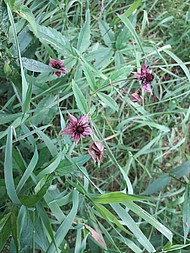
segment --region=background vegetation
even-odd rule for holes
[[[179,0],[164,1],[160,0],[142,1],[92,0],[67,0],[63,1],[55,0],[28,1],[0,0],[0,37],[0,117],[0,252],[90,252],[94,253],[103,252],[190,252],[189,230],[190,226],[190,188],[189,184],[190,162],[189,122],[190,110],[189,102],[190,84],[189,64],[190,11],[189,1]],[[60,133],[68,124],[68,111],[77,117],[89,113],[93,135],[81,140],[76,146],[68,134],[62,137]],[[153,94],[142,91],[142,103],[131,102],[131,95],[141,86],[131,71],[139,70],[144,60],[151,67],[154,78],[152,84]],[[97,140],[102,141],[105,147],[104,156],[99,166],[95,164],[87,151],[90,145]],[[49,65],[49,58],[63,60],[67,73],[58,77]]]

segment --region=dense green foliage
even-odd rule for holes
[[[188,1],[176,0],[166,2],[161,0],[148,1],[86,0],[40,0],[17,1],[11,0],[0,0],[0,61],[0,155],[1,159],[0,176],[0,252],[59,252],[72,253],[90,252],[94,253],[105,252],[136,252],[190,252],[189,230],[190,226],[190,188],[189,184],[190,164],[190,128],[189,124],[190,110],[190,75],[189,68],[190,6]],[[69,135],[61,135],[61,131],[67,127],[69,122],[68,111],[77,118],[88,114],[92,134],[80,139],[77,145]],[[139,72],[144,61],[150,66],[154,78],[151,82],[152,94],[143,89],[144,79],[140,81],[134,76],[133,71]],[[92,144],[100,140],[105,148],[103,156],[99,156],[100,161],[94,162],[88,151]],[[140,90],[140,102],[132,101],[131,95]],[[53,68],[49,64],[50,58],[58,60]],[[56,64],[63,66],[56,73]],[[97,150],[94,154],[96,159]]]

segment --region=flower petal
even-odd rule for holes
[[[147,69],[146,62],[144,62],[141,68],[141,74],[145,75],[147,71]]]
[[[70,119],[71,124],[73,124],[73,125],[77,123],[78,121],[78,119],[68,112],[68,115]]]
[[[152,91],[152,89],[150,83],[142,83],[142,86],[144,90],[152,94],[153,94]]]
[[[65,135],[64,134],[68,135],[72,135],[74,132],[74,128],[69,126],[70,127],[65,128],[61,133],[61,135]]]
[[[81,135],[76,133],[74,136],[74,140],[77,145],[81,137]]]
[[[96,147],[97,147],[99,151],[103,152],[104,148],[104,146],[102,142],[101,141],[98,141],[94,142],[94,143]]]
[[[137,78],[140,80],[142,76],[142,74],[137,72],[132,72],[136,77]]]
[[[84,132],[83,133],[84,135],[88,135],[92,134],[92,131],[90,127],[88,126],[84,128]]]
[[[87,123],[88,121],[88,114],[87,114],[83,116],[82,116],[78,119],[78,123],[82,125]]]
[[[49,61],[50,61],[49,65],[53,67],[54,64],[55,66],[56,60],[50,57]]]

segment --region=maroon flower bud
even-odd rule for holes
[[[99,163],[102,159],[104,151],[104,146],[101,141],[97,141],[93,143],[90,147],[88,151],[88,152],[94,161]]]

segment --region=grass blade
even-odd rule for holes
[[[83,94],[78,86],[75,82],[76,81],[72,80],[72,87],[74,95],[78,109],[84,114],[87,114],[88,112],[88,106],[85,98]]]
[[[63,222],[58,229],[55,235],[55,239],[57,247],[59,247],[71,227],[77,213],[79,202],[79,194],[75,189],[73,192],[73,206],[70,212],[64,220]],[[47,251],[47,253],[55,253],[55,247],[52,242]]]
[[[11,125],[8,129],[7,139],[5,151],[4,171],[5,178],[5,182],[7,193],[11,200],[14,204],[20,204],[20,200],[18,198],[15,188],[13,177],[12,157],[12,140],[13,128]]]
[[[30,162],[23,175],[18,184],[16,189],[17,191],[18,194],[26,182],[27,180],[31,175],[38,161],[38,152],[36,147],[34,153],[34,154]]]

